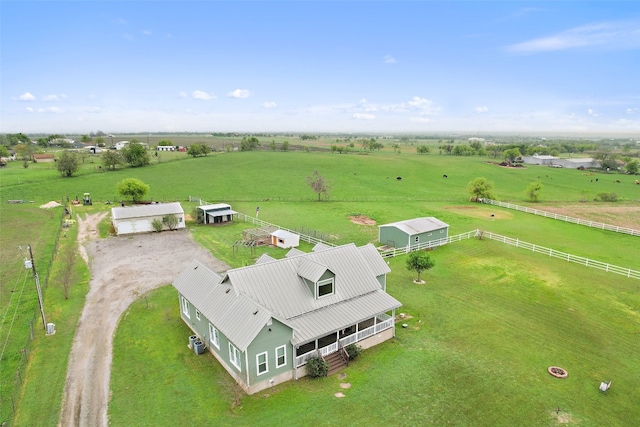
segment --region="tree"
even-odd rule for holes
[[[538,181],[536,181],[531,183],[528,187],[526,191],[526,194],[530,200],[531,201],[536,203],[539,199],[539,195],[542,189],[543,189],[543,185]]]
[[[89,135],[85,134],[84,133],[81,137],[80,141],[83,143],[86,143],[91,142],[91,137]]]
[[[275,140],[272,140],[269,145],[271,150],[274,151],[276,151],[276,144]]]
[[[97,147],[105,147],[105,142],[104,137],[100,136],[101,137],[96,137],[94,141]]]
[[[163,229],[163,221],[157,218],[155,218],[154,220],[153,218],[152,225],[153,229],[157,232],[161,232]]]
[[[64,151],[61,155],[57,160],[56,165],[57,169],[61,174],[62,176],[71,177],[79,168],[79,163],[78,156],[74,153]]]
[[[307,177],[307,181],[308,185],[312,188],[314,192],[318,194],[318,201],[321,201],[321,197],[323,196],[328,199],[328,191],[330,190],[330,186],[326,179],[317,172],[319,171],[314,171],[313,175]]]
[[[9,157],[9,152],[6,146],[2,145],[0,145],[0,157]]]
[[[150,186],[141,181],[135,178],[126,178],[118,183],[117,186],[118,193],[124,197],[130,197],[134,202],[140,200],[145,194],[149,192]]]
[[[430,148],[426,145],[421,145],[423,144],[416,146],[416,150],[419,155],[426,154],[427,154],[430,152]]]
[[[288,151],[289,147],[289,142],[286,140],[282,142],[281,146],[281,150],[284,151]]]
[[[168,216],[163,217],[162,223],[166,225],[169,229],[170,230],[175,230],[179,222],[179,220],[177,216],[173,214],[166,215]]]
[[[639,167],[639,163],[638,160],[633,159],[635,160],[630,160],[625,166],[627,173],[634,175],[638,174]]]
[[[108,150],[102,153],[101,159],[104,165],[109,169],[115,170],[116,166],[124,164],[124,160],[121,154],[116,150]]]
[[[195,158],[195,157],[201,156],[206,156],[209,150],[208,146],[204,144],[191,144],[188,149],[187,153]]]
[[[174,146],[173,142],[169,140],[160,140],[157,145],[160,146]]]
[[[150,158],[148,153],[145,147],[139,142],[134,139],[124,148],[121,151],[125,161],[133,167],[138,167],[148,165],[150,162]]]
[[[27,144],[19,144],[14,147],[16,154],[21,157],[22,160],[27,161],[31,161],[32,159],[33,151],[34,151],[31,143]]]
[[[512,148],[504,151],[503,154],[505,160],[510,160],[508,161],[513,162],[522,155],[519,149],[517,148]]]
[[[476,200],[482,198],[490,199],[494,199],[495,197],[493,186],[493,182],[489,181],[485,177],[480,177],[475,179],[468,184],[468,190],[472,196]]]
[[[259,147],[259,140],[254,136],[250,136],[252,137],[245,136],[241,141],[241,145],[240,147],[241,151],[251,151]]]
[[[414,271],[418,274],[418,278],[414,281],[417,283],[425,283],[420,279],[421,272],[431,269],[435,266],[434,262],[429,255],[429,254],[423,251],[415,251],[410,253],[408,258],[406,262],[407,270]]]

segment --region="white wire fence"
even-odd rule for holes
[[[554,219],[600,229],[621,233],[627,234],[640,237],[640,230],[617,226],[594,221],[591,221],[537,209],[505,202],[488,199],[480,199],[482,203],[490,204],[506,208]]]

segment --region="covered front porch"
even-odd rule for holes
[[[296,347],[295,368],[306,365],[307,360],[320,354],[323,357],[333,353],[344,347],[364,340],[381,332],[394,327],[395,310],[392,310],[391,315],[385,313],[381,313],[373,317],[352,325]]]

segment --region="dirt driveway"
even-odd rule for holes
[[[98,239],[97,225],[107,213],[77,217],[79,230],[78,239],[81,254],[88,262],[92,275],[90,287],[74,338],[69,360],[59,426],[108,426],[107,414],[113,335],[120,316],[139,295],[162,285],[169,284],[195,258],[219,273],[230,268],[219,261],[192,239],[187,230],[102,239]]]

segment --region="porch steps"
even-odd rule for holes
[[[327,377],[341,370],[347,366],[346,362],[341,355],[339,351],[333,353],[326,356],[325,359],[329,364],[329,369],[327,375]]]

